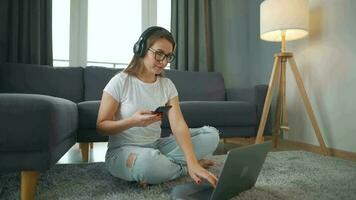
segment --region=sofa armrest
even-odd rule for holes
[[[243,101],[252,102],[257,105],[256,106],[256,112],[258,121],[258,125],[259,125],[260,117],[261,119],[264,103],[268,88],[268,85],[255,85],[254,87],[250,88],[231,88],[226,90],[227,96],[227,100],[230,101]],[[265,128],[265,134],[270,135],[272,131],[271,128],[271,112],[269,112],[267,122]]]
[[[267,95],[268,85],[256,85],[254,88],[255,93],[254,91],[255,102],[257,106],[257,114],[258,124],[259,124],[262,114],[264,104],[266,96]],[[267,117],[268,117],[266,123],[264,133],[268,135],[271,135],[272,131],[271,120],[271,108],[270,110]]]
[[[264,104],[268,88],[268,85],[256,85],[254,88],[254,101],[258,106],[260,110],[261,108],[261,113],[264,105]]]
[[[45,95],[27,94],[16,94],[0,93],[0,120],[1,124],[0,129],[0,152],[9,152],[14,151],[18,152],[31,151],[49,151],[62,141],[74,135],[76,133],[78,124],[78,112],[77,105],[69,100]]]

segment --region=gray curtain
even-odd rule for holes
[[[177,43],[176,52],[176,57],[175,61],[171,63],[171,69],[175,69],[185,71],[214,71],[213,58],[212,23],[212,19],[211,4],[210,0],[172,0],[171,7],[172,16],[171,19],[171,31]]]
[[[7,62],[24,63],[35,64],[52,65],[53,61],[52,48],[52,0],[0,0],[0,63]]]

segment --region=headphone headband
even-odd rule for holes
[[[152,26],[148,28],[147,28],[141,35],[138,40],[134,45],[133,50],[134,54],[140,57],[143,57],[145,54],[147,50],[146,43],[147,43],[147,39],[155,32],[160,31],[164,31],[170,34],[171,36],[171,33],[165,29],[161,27],[157,26]]]

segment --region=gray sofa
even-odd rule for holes
[[[82,152],[88,151],[88,143],[106,141],[108,137],[100,135],[96,131],[96,120],[103,88],[106,84],[119,70],[100,67],[76,67],[56,68],[38,65],[5,63],[0,65],[0,173],[19,171],[23,172],[22,177],[27,176],[27,172],[36,172],[49,169],[77,142],[81,143]],[[222,75],[218,73],[204,72],[186,72],[171,70],[166,70],[164,75],[171,79],[176,85],[181,103],[181,109],[189,127],[199,127],[205,125],[213,126],[220,130],[222,137],[237,137],[256,136],[258,126],[267,89],[267,85],[259,85],[249,89],[226,89]],[[162,128],[162,137],[170,134],[169,125],[167,119],[163,119]],[[265,133],[270,134],[270,123],[268,119]]]

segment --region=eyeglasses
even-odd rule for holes
[[[167,59],[167,62],[170,63],[175,59],[175,55],[173,54],[167,54],[169,55],[164,54],[161,50],[154,50],[156,49],[149,48],[148,50],[152,51],[154,54],[155,59],[158,61],[164,61],[162,60]]]

